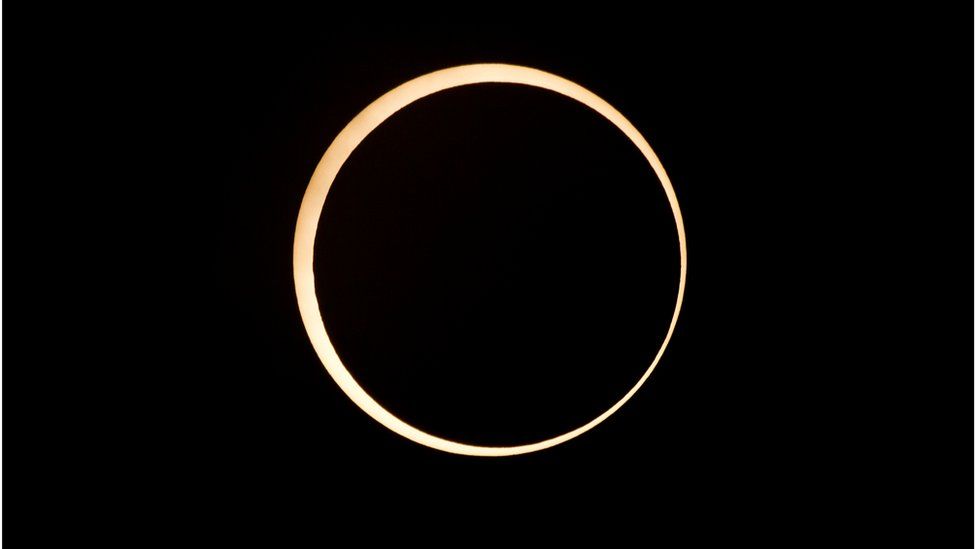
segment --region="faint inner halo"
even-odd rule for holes
[[[658,363],[673,333],[680,311],[686,280],[686,241],[682,217],[672,185],[660,161],[646,140],[628,120],[608,103],[588,90],[559,76],[532,68],[503,64],[474,64],[443,69],[413,79],[391,90],[366,107],[340,132],[324,154],[310,180],[299,211],[294,246],[294,271],[298,304],[305,327],[315,350],[328,372],[347,396],[368,415],[396,433],[419,444],[450,453],[479,456],[506,456],[528,453],[552,447],[576,437],[598,425],[625,404],[644,383]],[[680,280],[673,315],[666,337],[650,365],[636,384],[610,408],[584,425],[563,434],[530,444],[504,447],[481,446],[461,443],[432,435],[405,422],[381,406],[357,383],[340,359],[326,331],[315,290],[313,263],[314,244],[320,216],[329,190],[343,164],[359,144],[378,126],[399,110],[424,97],[447,89],[479,83],[506,83],[526,85],[549,90],[571,98],[589,107],[610,121],[636,145],[658,177],[667,195],[677,227],[680,251]]]

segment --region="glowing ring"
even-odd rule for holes
[[[347,396],[369,416],[396,433],[419,444],[450,453],[480,456],[502,456],[522,454],[545,449],[575,438],[605,420],[631,398],[647,379],[659,361],[674,331],[682,301],[686,280],[686,242],[682,218],[675,193],[663,166],[648,143],[628,120],[608,103],[588,90],[564,78],[532,68],[502,64],[475,64],[444,69],[415,78],[391,90],[366,107],[339,133],[324,154],[310,180],[299,211],[294,246],[294,273],[300,313],[314,349],[328,372]],[[667,334],[655,358],[635,386],[608,410],[584,425],[561,435],[530,444],[507,447],[488,447],[460,443],[435,436],[411,426],[385,409],[365,392],[342,363],[326,331],[315,292],[313,261],[315,236],[327,194],[340,169],[356,147],[379,125],[399,110],[424,97],[451,88],[480,83],[511,83],[543,88],[566,96],[586,105],[610,121],[632,141],[646,158],[663,185],[676,222],[680,248],[680,278],[675,308]]]

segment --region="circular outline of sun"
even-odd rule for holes
[[[323,155],[308,184],[299,212],[295,236],[293,265],[299,310],[313,347],[328,372],[346,395],[368,415],[394,432],[412,441],[441,451],[472,456],[508,456],[529,453],[552,447],[577,437],[598,425],[624,405],[645,382],[660,360],[675,329],[685,289],[687,256],[684,226],[675,192],[662,164],[646,140],[624,116],[604,100],[576,83],[550,73],[528,67],[504,64],[472,64],[435,71],[408,81],[383,95],[365,108],[339,133]],[[399,110],[422,98],[447,89],[481,83],[505,83],[527,85],[552,91],[573,99],[589,107],[610,121],[636,145],[660,180],[670,204],[677,228],[680,250],[680,276],[674,311],[666,337],[650,365],[639,380],[623,397],[607,410],[587,423],[561,435],[525,445],[494,447],[465,444],[435,436],[414,427],[381,406],[357,383],[340,359],[326,331],[315,291],[313,264],[314,244],[319,221],[328,192],[342,166],[354,150],[374,129]]]

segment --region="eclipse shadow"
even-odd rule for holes
[[[371,396],[401,419],[431,434],[477,445],[517,445],[552,437],[588,422],[618,401],[639,380],[663,342],[673,313],[680,269],[674,218],[659,180],[634,144],[606,119],[578,102],[546,90],[518,85],[480,84],[444,91],[417,101],[388,119],[362,142],[341,169],[329,193],[320,222],[315,247],[316,290],[327,331],[343,363]]]

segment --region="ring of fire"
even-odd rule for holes
[[[295,235],[293,265],[299,310],[312,345],[327,371],[347,396],[369,416],[396,433],[419,444],[450,453],[478,456],[507,456],[527,453],[549,448],[579,436],[602,422],[624,405],[645,382],[660,360],[675,328],[682,302],[686,279],[686,241],[682,217],[674,190],[662,164],[646,140],[628,120],[608,103],[588,90],[559,76],[532,68],[503,64],[473,64],[443,69],[413,79],[391,90],[366,107],[340,132],[325,152],[310,180],[300,208]],[[610,121],[636,145],[660,180],[672,209],[679,239],[680,275],[674,311],[668,331],[652,362],[635,385],[616,403],[600,415],[581,426],[560,435],[529,444],[504,447],[494,447],[465,444],[434,436],[405,422],[381,406],[356,381],[340,359],[326,331],[315,290],[313,266],[314,243],[319,222],[328,192],[342,166],[356,148],[374,129],[399,110],[424,97],[451,88],[480,83],[506,83],[526,85],[553,91],[582,103]]]

